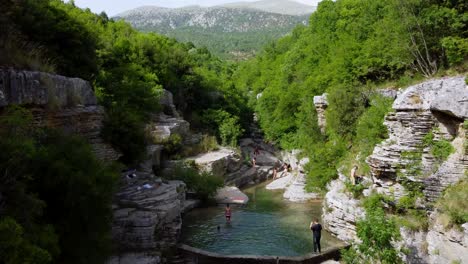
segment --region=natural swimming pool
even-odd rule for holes
[[[321,216],[321,201],[313,201],[305,203],[294,203],[284,200],[281,191],[271,191],[265,189],[266,183],[243,190],[249,197],[249,203],[243,207],[232,206],[232,219],[230,224],[226,223],[224,215],[224,206],[201,208],[195,209],[184,216],[182,232],[182,243],[208,251],[229,255],[253,255],[276,256],[300,256],[313,251],[312,236],[309,226],[311,219]],[[322,251],[332,247],[342,245],[340,241],[325,231],[322,231]],[[217,226],[221,226],[218,232]]]

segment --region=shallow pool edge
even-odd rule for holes
[[[310,253],[305,255],[295,257],[283,256],[270,256],[248,255],[225,255],[204,250],[184,244],[179,244],[178,248],[184,257],[190,259],[193,263],[208,264],[217,264],[221,263],[226,264],[236,264],[240,263],[245,264],[255,263],[266,264],[310,264],[321,263],[328,260],[339,260],[341,256],[340,250],[349,248],[349,245],[344,245],[340,247],[334,247],[319,254]]]

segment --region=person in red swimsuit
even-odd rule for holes
[[[231,217],[231,209],[229,204],[226,204],[225,211],[226,222],[227,221],[229,224]]]

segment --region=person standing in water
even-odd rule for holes
[[[315,221],[311,222],[310,224],[310,228],[313,233],[313,243],[314,253],[318,250],[319,253],[321,253],[321,248],[320,244],[321,234],[322,227],[320,223],[318,223],[318,219],[316,217]]]
[[[229,224],[230,223],[231,217],[231,209],[229,204],[230,203],[226,204],[225,210],[225,214],[226,220]]]

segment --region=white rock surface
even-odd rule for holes
[[[356,222],[365,216],[365,211],[361,206],[360,201],[355,199],[349,194],[345,192],[345,187],[344,182],[347,178],[343,175],[341,173],[339,179],[332,181],[327,187],[328,191],[323,202],[322,215],[322,220],[325,228],[339,239],[346,241],[352,241],[357,240],[356,231]]]
[[[216,195],[215,198],[216,202],[220,204],[238,204],[242,205],[247,204],[249,200],[248,196],[241,191],[236,187],[228,186],[218,190]]]
[[[388,182],[388,187],[393,185],[402,178],[398,174],[417,182],[423,182],[425,199],[430,202],[435,202],[445,188],[456,182],[464,176],[464,172],[468,169],[468,153],[463,146],[468,138],[468,134],[462,126],[462,119],[467,119],[468,103],[467,99],[468,90],[463,77],[453,77],[428,81],[408,88],[401,92],[396,99],[393,105],[394,112],[387,114],[384,124],[388,127],[389,138],[375,147],[372,155],[367,158],[367,162],[371,168],[372,176],[384,183]],[[429,132],[433,132],[435,142],[444,139],[451,142],[456,151],[440,164],[431,153],[430,148],[422,147],[424,138]],[[415,161],[402,154],[422,153],[420,160]],[[384,193],[390,193],[384,189]]]
[[[284,198],[289,200],[293,202],[301,202],[312,199],[316,199],[320,198],[319,194],[306,192],[305,187],[306,186],[305,175],[301,173],[298,173],[297,175],[292,181],[286,189],[286,190],[283,195]]]
[[[328,94],[324,93],[326,94],[324,94],[320,96],[314,96],[313,100],[317,113],[318,120],[318,124],[322,133],[325,133],[326,127],[326,117],[325,113],[328,106],[328,102],[327,98]]]
[[[284,173],[285,175],[282,177],[273,181],[265,187],[267,188],[265,189],[271,190],[286,189],[286,187],[290,185],[292,182],[294,178],[294,176],[290,173]],[[281,172],[277,173],[281,176],[283,173],[284,172]]]
[[[240,157],[234,150],[229,148],[221,147],[219,150],[201,154],[196,156],[187,158],[186,160],[193,160],[198,167],[203,170],[212,173],[216,176],[225,178],[229,173],[234,172],[239,170],[242,164],[242,161]]]

